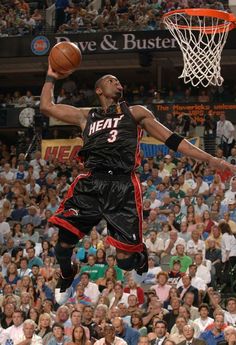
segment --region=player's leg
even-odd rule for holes
[[[55,247],[55,254],[61,270],[61,278],[58,285],[61,292],[65,291],[71,284],[76,274],[76,267],[72,265],[71,260],[73,250],[78,242],[84,235],[89,233],[93,226],[97,225],[101,219],[101,216],[96,198],[96,193],[94,190],[94,186],[89,174],[82,174],[78,176],[69,189],[65,198],[56,212],[50,219],[50,222],[59,227],[59,236],[58,241]]]
[[[72,261],[71,260],[73,253],[73,251],[79,239],[77,235],[76,235],[64,228],[60,228],[59,231],[59,235],[57,243],[55,247],[55,253],[57,261],[60,266],[61,274],[61,280],[59,283],[61,291],[62,292],[66,290],[72,283],[77,272],[77,267],[72,265]]]
[[[117,257],[117,263],[120,268],[128,271],[135,269],[139,275],[148,271],[148,256],[146,246],[142,242],[142,198],[141,189],[137,178],[134,174],[131,181],[113,181],[111,192],[109,195],[109,205],[111,205],[111,209],[109,209],[103,214],[108,223],[108,230],[109,234],[107,241],[112,245],[116,247]]]
[[[132,252],[128,253],[127,252],[119,249],[116,249],[116,258],[117,264],[120,268],[125,270],[128,271],[135,269],[139,275],[148,271],[148,253],[145,244],[143,244],[143,248],[142,252],[130,253]]]

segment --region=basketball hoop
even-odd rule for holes
[[[217,10],[201,8],[197,9],[182,9],[169,12],[164,15],[162,19],[163,22],[177,41],[183,54],[184,65],[182,73],[178,78],[183,78],[185,84],[190,83],[195,87],[199,85],[206,87],[209,85],[220,86],[224,80],[221,75],[221,68],[220,64],[222,51],[227,39],[228,32],[236,27],[236,17],[231,13]]]

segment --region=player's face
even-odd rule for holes
[[[104,78],[101,82],[100,85],[96,90],[96,93],[100,96],[105,96],[106,98],[110,98],[119,99],[122,95],[123,88],[120,83],[118,79],[115,77],[110,75],[105,77]]]

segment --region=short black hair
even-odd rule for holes
[[[64,325],[62,323],[56,322],[55,322],[52,327],[52,331],[55,327],[58,327],[62,329],[64,332]]]

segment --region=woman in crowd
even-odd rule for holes
[[[212,221],[218,222],[220,218],[219,213],[220,215],[220,209],[221,203],[217,201],[214,201],[211,206],[210,213]]]
[[[83,244],[78,250],[76,256],[76,260],[77,258],[80,262],[87,263],[87,258],[89,254],[96,254],[96,248],[93,247],[91,242],[90,238],[84,238],[83,243]]]
[[[142,336],[146,336],[147,334],[147,328],[144,326],[143,325],[142,317],[141,313],[137,312],[133,312],[131,316],[131,324],[132,328],[133,328],[139,331],[141,337]]]
[[[30,276],[28,275],[24,275],[18,282],[17,286],[20,291],[22,292],[20,293],[24,292],[27,292],[29,288],[33,286],[33,284]]]
[[[116,281],[116,279],[112,278],[107,278],[106,284],[106,288],[102,291],[102,295],[108,297],[109,300],[111,301],[114,296],[114,289]]]
[[[94,227],[90,234],[90,238],[92,246],[96,249],[103,248],[103,243],[100,239],[100,236],[96,230],[96,228]]]
[[[74,328],[72,334],[72,342],[67,342],[66,345],[91,345],[91,341],[87,339],[85,331],[83,326],[78,326]]]
[[[202,220],[204,224],[204,233],[208,233],[206,234],[209,235],[211,231],[212,226],[215,224],[213,220],[211,219],[211,215],[209,211],[207,210],[205,211],[204,211],[202,216]]]
[[[14,286],[15,287],[20,278],[18,275],[17,269],[17,265],[15,263],[11,263],[8,267],[7,272],[7,274],[5,278],[6,282],[7,283]]]
[[[3,204],[1,210],[5,219],[7,220],[5,221],[9,221],[11,217],[10,217],[12,212],[11,205],[10,201],[6,199],[6,200],[3,201]]]
[[[182,190],[186,193],[187,193],[189,189],[193,189],[196,188],[196,183],[194,179],[193,175],[191,171],[187,171],[184,176],[184,184],[182,188]]]
[[[27,315],[27,318],[32,320],[37,324],[38,324],[40,315],[40,311],[36,308],[34,307],[30,307]]]
[[[23,236],[23,228],[21,224],[21,223],[16,222],[18,223],[15,223],[12,228],[11,235],[12,233],[12,237],[14,241],[15,246],[19,246],[22,242]]]
[[[137,296],[139,306],[140,304],[141,306],[144,302],[144,290],[139,286],[138,286],[136,281],[131,277],[130,277],[128,281],[128,283],[126,287],[124,288],[124,292],[130,294],[135,294],[133,295]]]
[[[108,280],[111,279],[116,281],[117,277],[116,271],[115,268],[111,267],[108,267],[105,272],[104,277],[100,278],[96,281],[97,286],[98,285],[100,293],[101,292],[108,287],[107,284]]]
[[[50,256],[46,256],[43,261],[44,264],[43,267],[40,268],[40,275],[42,275],[45,279],[46,283],[47,282],[53,279],[54,274],[55,270],[53,267],[53,265],[52,258]]]
[[[40,254],[39,253],[39,257],[43,260],[47,257],[54,257],[54,250],[53,250],[51,245],[49,241],[47,240],[43,240],[41,244],[42,248],[42,250]]]
[[[12,254],[12,260],[16,265],[18,270],[20,267],[20,263],[23,256],[23,248],[21,247],[15,247],[14,249],[13,247]]]
[[[191,233],[192,233],[192,231],[196,229],[196,225],[195,216],[193,212],[189,212],[188,214],[187,212],[187,226],[188,224],[187,231]]]
[[[106,257],[106,253],[104,249],[100,248],[98,250],[97,248],[96,255],[96,265],[98,265],[102,268],[105,269],[105,267],[107,264]]]
[[[224,195],[225,185],[226,184],[222,183],[221,178],[219,174],[215,174],[214,177],[214,179],[210,186],[209,191],[210,195],[216,196],[214,195],[219,195],[223,196]]]
[[[43,345],[46,345],[47,343],[50,339],[52,335],[51,322],[52,322],[50,314],[46,313],[44,313],[39,316],[38,327],[36,334],[40,336],[43,340]]]

